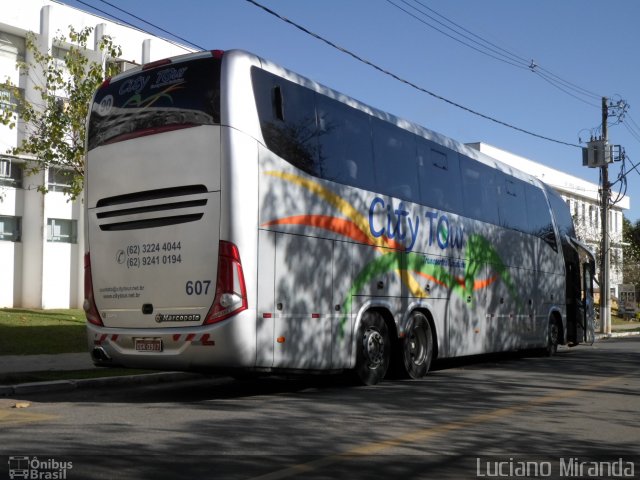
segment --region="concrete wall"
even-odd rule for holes
[[[0,240],[0,307],[51,308],[81,308],[83,301],[84,216],[82,209],[82,197],[72,202],[62,192],[51,192],[45,195],[37,191],[38,186],[47,185],[47,172],[24,177],[22,186],[16,188],[0,184],[0,216],[21,217],[22,233],[20,241]],[[30,53],[25,51],[24,39],[28,31],[35,33],[40,50],[50,51],[54,38],[61,34],[68,36],[69,24],[78,31],[88,26],[94,29],[88,45],[96,45],[102,35],[109,35],[123,50],[119,60],[140,64],[192,51],[192,49],[53,1],[45,0],[3,0],[0,16],[0,80],[8,78],[22,89],[28,101],[38,103],[41,97],[34,87],[39,83],[37,70],[21,76],[15,61],[26,58],[29,62]],[[18,165],[29,159],[13,158],[2,154],[19,144],[24,135],[24,125],[20,123],[14,130],[0,125],[0,159],[10,159],[13,165]],[[47,227],[51,219],[76,222],[77,237],[73,243],[51,241],[47,236]],[[94,58],[100,59],[99,52],[93,52]]]

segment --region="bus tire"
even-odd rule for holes
[[[544,351],[545,355],[550,357],[555,355],[557,352],[560,339],[560,327],[558,321],[555,319],[550,319],[548,328],[547,341],[547,345]]]
[[[433,355],[433,334],[430,323],[424,314],[420,312],[414,312],[411,316],[408,327],[401,342],[401,348],[405,377],[416,379],[424,377],[429,370]]]
[[[356,360],[355,373],[359,381],[365,385],[374,385],[380,382],[386,375],[390,362],[391,344],[387,326],[381,314],[371,310],[364,313],[359,326],[356,341]]]

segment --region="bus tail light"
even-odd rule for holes
[[[89,322],[98,326],[103,326],[102,322],[95,303],[92,280],[90,254],[87,252],[84,257],[84,294],[85,298],[83,303],[83,307],[86,317]]]
[[[247,309],[247,299],[245,281],[238,248],[233,243],[220,240],[219,245],[218,267],[215,296],[213,304],[205,320],[204,324],[210,324],[218,322]]]

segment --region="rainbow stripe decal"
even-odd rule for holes
[[[314,180],[290,173],[279,171],[266,171],[266,175],[278,178],[307,190],[339,212],[343,217],[323,215],[296,215],[265,222],[260,226],[292,225],[307,226],[332,232],[355,242],[375,246],[381,255],[368,263],[357,275],[343,302],[341,310],[344,314],[341,324],[342,328],[346,323],[347,315],[351,313],[353,296],[358,294],[375,277],[394,271],[409,290],[411,296],[418,298],[426,298],[430,295],[421,285],[419,280],[426,280],[449,290],[474,305],[474,292],[485,288],[499,280],[503,282],[512,296],[518,300],[520,310],[522,306],[509,272],[497,252],[482,235],[471,234],[466,242],[464,260],[446,257],[438,259],[423,254],[410,251],[405,245],[387,235],[376,231],[367,217],[346,200]],[[449,234],[447,224],[438,224],[436,234],[440,244],[440,238]],[[464,271],[461,276],[452,274],[451,268]],[[459,247],[463,248],[463,240],[459,238]],[[418,221],[415,226],[417,231]]]

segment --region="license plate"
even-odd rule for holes
[[[162,352],[162,339],[135,339],[135,347],[136,351],[143,352]]]

